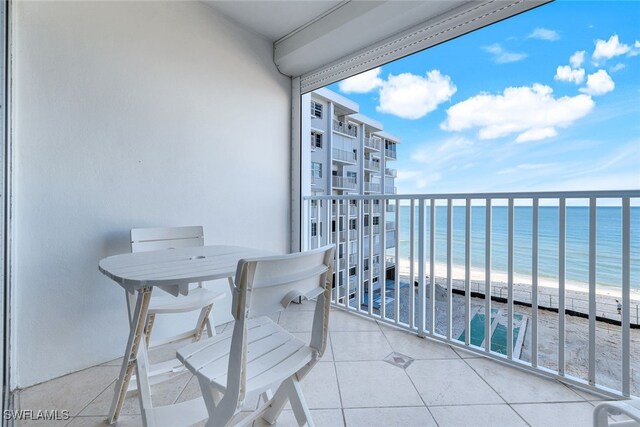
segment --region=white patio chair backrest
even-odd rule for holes
[[[333,244],[310,251],[281,256],[266,257],[249,260],[241,260],[238,264],[235,281],[236,287],[234,294],[233,306],[236,310],[235,319],[242,317],[253,318],[274,313],[286,309],[290,302],[299,297],[310,299],[314,298],[324,291],[327,276],[332,264]]]
[[[308,299],[317,297],[313,321],[310,347],[315,350],[316,357],[297,373],[300,379],[314,366],[325,351],[327,338],[329,310],[333,280],[333,262],[335,246],[329,245],[314,250],[287,255],[259,258],[239,261],[236,273],[233,301],[233,313],[235,320],[229,358],[227,381],[227,391],[224,396],[225,403],[235,408],[245,399],[247,348],[247,321],[251,318],[281,311],[285,309],[294,298],[301,297]]]
[[[202,226],[185,226],[183,227],[168,227],[146,228],[137,228],[131,229],[131,252],[143,252],[159,250],[200,246],[204,246],[204,234]]]

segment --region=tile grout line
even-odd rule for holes
[[[331,331],[327,330],[327,334],[331,340],[331,347],[332,361],[336,377],[336,381],[338,390],[338,394],[340,402],[340,408],[343,420],[344,427],[347,427],[346,416],[344,410],[344,406],[341,393],[340,381],[337,370],[335,356],[334,348],[334,344],[333,340],[331,336]]]
[[[92,399],[84,406],[80,409],[76,415],[70,418],[69,422],[65,425],[65,427],[69,425],[73,420],[74,418],[79,417],[81,413],[103,393],[107,390],[113,385],[114,385],[117,380],[117,377],[116,379],[112,381],[103,389]]]
[[[416,393],[422,402],[424,407],[425,407],[437,427],[439,427],[439,424],[428,406],[424,400],[424,399],[418,390],[410,375],[407,372],[407,368],[402,369],[404,373],[407,377],[414,388]],[[393,352],[397,351],[396,350],[387,336],[383,328],[380,328],[382,333]]]
[[[483,376],[478,372],[474,368],[471,364],[468,363],[466,359],[462,358],[460,359],[483,381],[487,384],[488,387],[495,392],[513,412],[528,426],[532,425],[517,411],[512,407],[510,403],[506,401],[506,400]]]

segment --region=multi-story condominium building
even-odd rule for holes
[[[358,104],[326,88],[322,88],[304,96],[309,105],[310,120],[303,120],[303,144],[310,149],[311,177],[307,195],[379,195],[396,193],[395,181],[396,171],[390,163],[397,159],[396,148],[400,139],[383,131],[383,125],[375,120],[360,114]],[[313,201],[311,207],[312,220],[310,227],[311,248],[329,241],[338,243],[335,270],[337,288],[342,299],[348,293],[350,298],[354,298],[357,278],[357,250],[358,244],[365,255],[361,273],[364,292],[373,289],[374,294],[379,291],[387,273],[381,269],[386,250],[394,249],[395,236],[391,221],[387,227],[380,227],[384,218],[383,210],[391,210],[394,206],[387,206],[380,200],[364,201],[360,207],[354,199],[340,206],[319,206],[322,202]],[[363,209],[362,222],[358,230],[357,209]],[[393,268],[393,262],[387,262],[386,268]],[[386,228],[386,238],[382,238],[381,233]]]

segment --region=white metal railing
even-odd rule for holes
[[[381,190],[381,184],[377,183],[375,183],[365,182],[365,191],[370,192],[380,192]]]
[[[334,119],[333,122],[333,130],[344,134],[353,137],[357,137],[357,125],[346,122],[339,121]]]
[[[640,190],[623,191],[539,192],[462,194],[372,195],[322,196],[305,197],[305,211],[309,211],[312,200],[334,200],[339,204],[357,202],[357,227],[360,236],[354,241],[333,241],[331,233],[313,244],[341,243],[346,253],[356,253],[356,281],[348,280],[346,292],[355,298],[332,302],[339,308],[369,317],[521,368],[610,396],[631,396],[640,394],[637,376],[640,361],[630,356],[640,351],[631,339],[631,329],[640,326],[640,256]],[[395,206],[395,213],[385,209],[380,215],[385,230],[373,240],[374,227],[364,227],[364,215],[373,215],[373,199]],[[386,275],[376,287],[372,278],[386,270]],[[381,259],[365,270],[364,259]],[[324,203],[325,218],[330,218],[330,203]],[[311,239],[305,238],[305,248],[311,248]],[[521,352],[525,340],[527,351]],[[365,289],[365,282],[374,285]]]
[[[332,179],[333,186],[334,188],[338,188],[355,189],[356,187],[356,179],[351,177],[343,177],[333,176]]]
[[[397,170],[395,169],[389,168],[385,168],[385,175],[392,177],[397,177]]]
[[[397,154],[396,150],[394,150],[386,148],[385,151],[385,155],[387,158],[396,159],[397,159]]]
[[[341,161],[343,162],[356,164],[356,153],[352,151],[348,151],[336,148],[333,148],[332,152],[333,156],[333,160]]]
[[[378,162],[370,160],[364,160],[364,168],[370,170],[376,171],[380,171],[380,162]]]
[[[366,137],[364,141],[364,146],[373,150],[380,151],[381,147],[381,141],[379,138],[371,137]]]

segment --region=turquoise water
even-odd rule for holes
[[[621,286],[622,235],[621,230],[621,207],[598,207],[596,217],[596,280],[599,285]],[[588,283],[589,237],[589,207],[566,207],[566,277],[568,281]],[[539,210],[539,242],[538,271],[541,278],[558,279],[558,235],[559,207],[541,206]],[[532,262],[532,206],[514,207],[514,273],[531,276]],[[508,231],[507,226],[508,207],[495,205],[492,209],[492,271],[507,272]],[[472,268],[483,269],[485,264],[485,206],[471,208],[471,262]],[[465,206],[453,206],[453,225],[452,264],[463,267],[465,263]],[[640,289],[640,207],[632,207],[631,215],[631,287]],[[435,258],[437,263],[446,263],[447,211],[446,206],[436,206],[436,237]],[[400,257],[409,259],[410,206],[401,206],[399,210]],[[417,234],[418,212],[416,207],[415,217],[416,227],[414,233],[415,247],[413,252],[417,258]],[[429,237],[430,211],[426,211],[426,236]],[[391,220],[393,214],[389,214],[386,220]],[[430,250],[427,245],[427,258]]]

